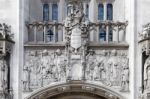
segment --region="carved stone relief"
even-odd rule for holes
[[[24,77],[23,81],[24,91],[31,91],[33,90],[55,82],[63,82],[68,80],[68,74],[72,79],[73,80],[78,80],[77,76],[78,77],[83,77],[84,72],[85,74],[85,81],[90,81],[102,83],[107,86],[120,88],[121,91],[128,91],[129,89],[129,69],[128,62],[127,51],[125,50],[121,52],[122,51],[110,50],[100,50],[99,53],[93,50],[90,50],[86,57],[87,61],[85,62],[86,66],[84,70],[82,64],[79,65],[81,65],[81,69],[79,69],[78,65],[74,64],[75,61],[75,63],[81,58],[77,56],[73,56],[71,60],[72,60],[71,64],[69,67],[67,64],[67,58],[64,52],[58,49],[59,50],[54,51],[50,50],[41,50],[35,51],[37,50],[27,51],[25,53],[25,63],[23,71],[24,71]],[[77,72],[78,76],[76,74]]]

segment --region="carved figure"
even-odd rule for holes
[[[30,91],[30,75],[31,71],[29,67],[29,66],[28,62],[25,67],[24,65],[24,70],[23,68],[24,74],[23,87],[24,91]]]
[[[100,74],[100,80],[105,80],[106,78],[106,72],[103,61],[100,63],[99,64],[100,69],[99,67]]]
[[[145,89],[149,89],[150,87],[150,55],[146,60],[144,66],[144,87]]]
[[[4,76],[3,72],[3,68],[4,70],[3,66],[3,62],[4,61],[0,60],[0,90],[3,90],[3,74]]]
[[[122,79],[121,86],[122,87],[121,91],[128,91],[129,89],[129,69],[127,65],[126,67],[124,67],[122,75]]]
[[[150,66],[148,67],[147,68],[147,72],[146,70],[147,74],[147,85],[149,89],[150,87]]]
[[[107,72],[108,70],[108,81],[110,81],[112,85],[115,85],[117,80],[116,81],[117,76],[116,72],[117,74],[117,66],[118,66],[117,62],[118,64],[117,60],[116,53],[117,55],[116,50],[112,50],[110,54],[110,57],[107,63],[108,65]]]

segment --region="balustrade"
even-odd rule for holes
[[[41,38],[43,43],[55,43],[59,41],[61,41],[63,42],[65,38],[64,36],[65,32],[64,25],[63,23],[55,22],[34,22],[27,25],[28,26],[29,36],[29,41],[36,43],[41,42]],[[129,22],[121,22],[117,21],[119,22],[109,21],[101,21],[94,23],[90,23],[90,27],[91,27],[95,30],[95,34],[94,34],[97,39],[96,41],[100,43],[105,42],[116,42],[116,43],[120,42],[124,42],[125,40],[126,35],[126,31],[127,23]],[[101,39],[100,34],[100,28],[104,29],[105,33],[103,36],[104,36],[104,40],[103,41],[99,40]],[[60,40],[58,39],[60,39],[60,36],[62,36],[61,38],[64,38]],[[89,32],[90,34],[90,29]],[[35,37],[32,37],[33,36]]]
[[[127,21],[125,22],[121,22],[117,21],[119,22],[109,21],[100,21],[96,23],[92,23],[90,24],[96,27],[94,28],[98,28],[96,32],[97,35],[98,33],[98,42],[102,43],[101,42],[103,41],[99,41],[100,39],[100,35],[99,37],[101,27],[105,32],[105,37],[106,39],[102,42],[124,42],[125,41],[126,33],[126,29],[128,22]],[[111,35],[110,33],[111,31]]]
[[[34,41],[35,43],[40,41],[39,39],[43,38],[42,39],[42,40],[44,43],[51,42],[56,42],[58,41],[57,37],[58,39],[57,35],[58,36],[58,29],[62,28],[63,25],[61,23],[51,22],[34,22],[27,25],[28,26],[29,36],[29,41]],[[30,37],[30,34],[33,34],[34,37]],[[42,31],[43,36],[42,34],[42,38],[41,35],[38,34],[41,33]],[[60,32],[59,33],[64,33],[62,32],[64,31]]]

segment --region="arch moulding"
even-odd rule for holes
[[[119,94],[120,93],[115,92],[109,88],[108,88],[104,86],[100,86],[95,84],[87,83],[80,81],[72,81],[70,82],[58,84],[56,84],[48,86],[41,88],[36,91],[35,91],[32,93],[27,97],[24,99],[74,99],[76,96],[76,99],[125,99],[124,97]],[[78,97],[80,98],[77,98]],[[81,98],[82,97],[84,98]]]

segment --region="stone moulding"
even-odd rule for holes
[[[124,99],[126,98],[122,96],[117,92],[113,91],[113,89],[111,89],[106,86],[102,86],[86,82],[78,81],[70,81],[72,82],[62,83],[56,83],[52,85],[46,86],[37,90],[32,93],[27,97],[24,99],[45,99],[53,97],[60,94],[70,92],[74,93],[77,92],[82,92],[80,93],[84,92],[88,94],[88,93],[91,94],[96,95],[100,97],[102,97],[108,99]]]

